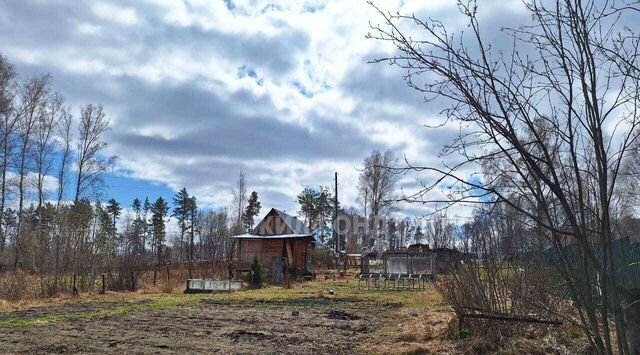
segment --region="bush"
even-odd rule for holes
[[[250,274],[252,287],[258,288],[262,287],[263,279],[263,267],[258,258],[254,257],[250,267],[251,271],[251,276]]]
[[[447,304],[451,306],[458,315],[471,313],[518,317],[529,316],[543,320],[556,320],[558,316],[565,313],[567,304],[549,291],[554,289],[553,285],[558,283],[552,272],[532,262],[527,262],[516,264],[495,258],[475,262],[469,261],[450,274],[441,276],[436,282],[435,286]],[[529,325],[524,322],[507,322],[494,320],[478,321],[465,320],[465,325],[471,325],[478,334],[494,333],[503,336],[522,330]]]
[[[10,273],[0,274],[0,298],[9,301],[18,301],[23,299],[32,298],[35,294],[30,286],[31,286],[33,280],[29,280],[28,275],[21,271],[16,271],[18,272]]]

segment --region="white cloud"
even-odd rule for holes
[[[113,21],[120,24],[129,26],[138,24],[139,20],[137,15],[135,9],[130,7],[124,7],[116,5],[111,3],[105,2],[95,2],[92,7],[94,14],[100,18],[107,21]]]
[[[384,65],[367,64],[367,59],[394,51],[393,44],[364,39],[371,23],[380,23],[380,16],[365,1],[283,1],[273,5],[268,1],[234,1],[230,9],[221,1],[195,0],[148,0],[123,5],[102,1],[88,5],[70,1],[67,5],[75,11],[52,11],[42,8],[0,5],[0,10],[11,10],[20,38],[10,35],[0,13],[0,39],[8,59],[32,70],[51,72],[70,104],[102,103],[113,122],[110,151],[120,157],[118,171],[134,178],[166,184],[175,189],[187,186],[203,205],[219,207],[229,203],[231,186],[239,170],[246,171],[251,187],[264,196],[263,206],[296,210],[296,194],[306,185],[331,185],[334,171],[339,171],[342,206],[356,205],[357,168],[371,149],[395,148],[398,155],[423,164],[437,162],[440,146],[455,130],[427,131],[423,124],[435,122],[438,109],[427,105],[401,81],[402,72]],[[454,1],[394,1],[377,2],[381,9],[444,18],[454,28],[462,26]],[[506,2],[493,0],[482,4],[487,10],[498,8],[518,14],[520,0]],[[35,17],[45,32],[56,32],[56,36],[49,38],[33,28],[29,21],[38,10],[44,15]],[[61,12],[71,18],[52,18]]]

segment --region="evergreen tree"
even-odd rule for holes
[[[166,229],[165,218],[168,214],[169,207],[166,202],[161,196],[149,207],[152,214],[151,221],[151,229],[153,237],[153,247],[157,256],[157,262],[162,265],[164,261],[164,249],[163,251],[166,235]]]
[[[136,214],[136,218],[140,217],[141,209],[141,201],[136,197],[133,202],[131,207],[132,207],[133,212]]]
[[[133,249],[133,253],[138,254],[144,254],[145,250],[146,238],[145,234],[146,224],[142,217],[142,209],[141,201],[137,198],[135,198],[132,204],[132,209],[134,213],[134,219],[130,229],[129,238]]]
[[[299,215],[303,216],[309,228],[311,229],[316,215],[316,210],[317,200],[319,196],[319,192],[311,187],[306,187],[297,197],[300,208]]]
[[[319,193],[315,202],[314,207],[315,216],[318,221],[319,226],[322,228],[326,227],[326,223],[327,219],[330,219],[333,213],[333,199],[329,191],[328,187],[321,186]]]
[[[189,213],[190,240],[189,241],[189,260],[191,263],[194,259],[194,253],[195,245],[194,241],[195,237],[195,231],[197,220],[197,204],[195,196],[191,196],[188,200],[187,208]]]
[[[110,217],[112,221],[112,230],[114,238],[117,231],[117,219],[121,214],[121,212],[122,208],[121,208],[119,203],[113,198],[111,198],[107,203],[106,207],[106,211]]]
[[[330,221],[333,214],[333,198],[328,187],[324,186],[320,186],[318,190],[310,187],[305,188],[297,197],[301,208],[299,212],[305,219],[310,229],[317,228],[320,230],[322,242],[325,242],[325,238],[328,234],[330,235],[328,228],[328,221]]]
[[[116,231],[113,217],[109,210],[109,205],[103,206],[98,200],[95,206],[96,216],[98,223],[98,228],[96,236],[96,247],[97,251],[101,256],[101,261],[100,265],[103,270],[111,270],[115,262],[117,241],[116,240]]]
[[[151,204],[149,201],[148,197],[145,197],[144,204],[143,202],[142,209],[143,231],[143,246],[146,246],[146,242],[148,239],[151,249],[153,249],[152,241],[149,239],[149,235],[150,223],[148,219],[148,215],[151,209]]]
[[[248,199],[248,203],[245,209],[243,216],[243,223],[246,229],[249,230],[253,228],[254,224],[254,217],[258,215],[262,204],[258,200],[258,195],[256,191],[253,191]]]
[[[191,212],[191,199],[186,189],[184,187],[179,191],[177,192],[173,198],[173,203],[174,207],[173,210],[172,217],[176,217],[178,224],[180,228],[180,258],[182,259],[184,256],[184,238],[187,231],[190,228],[189,223]]]

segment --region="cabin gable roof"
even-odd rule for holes
[[[290,234],[301,235],[310,235],[311,233],[306,227],[303,222],[297,219],[296,217],[289,215],[282,211],[272,208],[267,214],[256,226],[252,231],[251,234],[261,236],[292,235]]]

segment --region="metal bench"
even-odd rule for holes
[[[364,281],[367,289],[373,288],[378,290],[382,289],[386,290],[393,289],[397,290],[416,289],[426,289],[426,284],[428,280],[432,279],[432,276],[428,274],[393,273],[389,274],[381,273],[361,273],[358,277],[358,288],[362,288],[362,282]],[[390,283],[392,287],[389,286]]]

